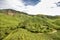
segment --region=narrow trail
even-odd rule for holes
[[[58,31],[56,30],[53,31],[48,33],[51,34],[56,33]]]

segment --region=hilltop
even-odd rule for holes
[[[41,15],[42,14],[38,15],[30,15],[26,13],[17,11],[10,9],[2,9],[4,10],[0,10],[0,40],[60,40],[60,16],[55,16]],[[12,14],[12,15],[11,16],[11,14]]]

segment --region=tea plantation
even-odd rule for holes
[[[42,15],[38,14],[40,15],[31,15],[21,12],[15,12],[17,13],[13,16],[7,14],[3,12],[1,12],[3,11],[5,10],[3,10],[1,11],[0,10],[0,40],[60,40],[60,16],[54,16]]]

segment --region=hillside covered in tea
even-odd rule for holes
[[[21,12],[10,9],[2,9],[4,10],[0,10],[0,40],[60,40],[60,16],[52,16],[37,14],[39,15],[30,15],[26,13]]]

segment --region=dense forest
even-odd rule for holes
[[[30,15],[26,13],[21,12],[10,9],[6,9],[4,10],[0,10],[0,40],[60,40],[60,16],[51,16],[39,14],[37,15]]]

